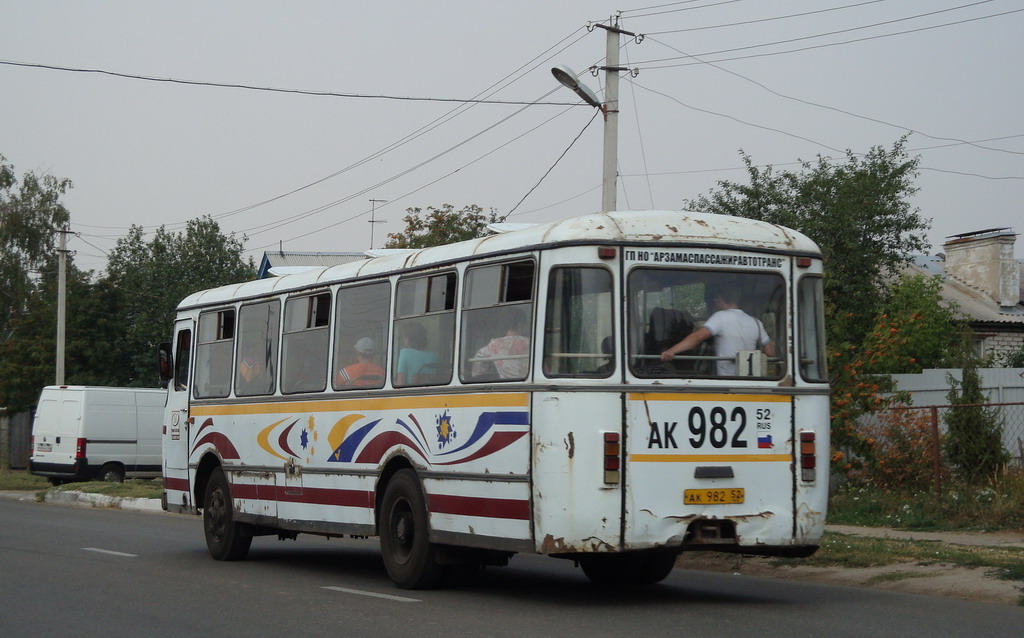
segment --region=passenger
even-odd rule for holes
[[[437,357],[435,353],[426,349],[427,342],[425,329],[422,324],[410,322],[404,325],[403,330],[402,342],[403,346],[399,352],[398,360],[395,372],[395,385],[407,385],[413,383],[416,375],[423,367],[437,362]]]
[[[379,387],[383,385],[384,369],[375,363],[376,345],[371,337],[362,337],[356,341],[354,348],[356,362],[345,367],[338,371],[335,380],[335,387]]]
[[[676,354],[690,350],[711,337],[715,338],[716,357],[729,357],[716,362],[718,376],[735,376],[737,372],[735,357],[739,351],[760,349],[768,356],[775,356],[776,350],[761,322],[738,308],[738,292],[733,288],[724,288],[713,293],[712,303],[716,311],[704,324],[677,343],[661,353],[661,360],[665,362],[671,361]]]
[[[529,368],[529,353],[530,339],[524,335],[526,322],[521,311],[512,309],[502,316],[503,334],[492,339],[475,353],[475,359],[492,359],[492,361],[474,361],[472,372],[474,377],[486,376],[489,369],[489,364],[493,365],[499,379],[522,379],[527,376]]]

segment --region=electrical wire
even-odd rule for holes
[[[718,70],[753,84],[766,91],[776,96],[810,106],[828,110],[859,119],[896,128],[901,130],[914,132],[931,139],[942,141],[947,141],[970,145],[980,149],[1017,155],[1024,155],[1024,152],[984,146],[968,141],[957,138],[928,134],[911,127],[903,126],[872,117],[862,115],[843,109],[811,101],[781,93],[756,80],[716,64],[688,54],[674,47],[655,38],[649,38],[650,40]]]
[[[595,120],[600,111],[596,108],[591,118],[576,137],[572,140],[568,146],[559,156],[538,181],[519,201],[508,213],[501,218],[502,222],[517,209],[529,195],[533,193],[547,177],[568,152]]]
[[[782,55],[863,42],[926,31],[969,23],[1022,12],[1024,9],[1016,9],[999,13],[976,17],[952,22],[885,34],[882,34],[838,42],[815,45],[782,51],[770,52],[722,58],[716,58],[714,62],[734,61]],[[649,62],[644,65],[647,70],[675,68],[698,65],[702,62],[691,62],[655,65]],[[759,47],[771,46],[782,42],[775,42],[747,47],[694,54],[700,57]]]
[[[887,2],[890,0],[869,0],[864,2],[798,13],[744,21],[671,30],[652,32],[648,32],[644,34],[646,38],[653,35],[660,35],[699,31],[763,23],[813,15],[859,7],[882,2]]]

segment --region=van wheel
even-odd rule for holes
[[[108,463],[103,465],[99,474],[99,480],[107,482],[124,482],[125,474],[123,467],[115,463]]]
[[[222,468],[218,467],[213,470],[208,482],[203,503],[203,517],[206,542],[211,556],[217,560],[233,561],[243,559],[249,550],[253,536],[242,533],[242,525],[234,521],[233,503],[229,486]]]
[[[437,563],[435,548],[429,540],[429,524],[425,498],[415,472],[409,469],[404,469],[397,472],[388,483],[382,505],[380,520],[380,541],[383,558],[388,574],[398,587],[406,589],[420,589],[433,587],[440,583],[445,574],[445,568]]]

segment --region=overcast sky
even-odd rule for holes
[[[193,2],[0,0],[0,152],[18,173],[48,173],[75,182],[65,200],[71,214],[76,265],[102,271],[106,253],[131,224],[180,230],[188,219],[209,213],[229,232],[246,236],[247,252],[258,262],[265,250],[363,251],[401,229],[407,207],[475,204],[520,222],[541,222],[597,211],[601,205],[602,118],[551,77],[550,68],[561,63],[579,72],[604,61],[606,32],[585,27],[621,11],[621,28],[646,36],[640,42],[623,36],[620,63],[640,71],[620,83],[618,209],[681,208],[683,200],[707,193],[720,180],[747,181],[738,151],[745,150],[757,164],[797,169],[796,161],[886,147],[911,130],[908,148],[922,159],[914,204],[933,225],[928,237],[937,252],[946,235],[1021,224],[1024,193],[1024,37],[1024,5],[1018,0],[731,0],[713,0],[625,5],[598,0],[487,2],[476,0],[369,2]],[[582,79],[601,95],[605,80],[586,74]],[[122,75],[175,80],[161,83]]]

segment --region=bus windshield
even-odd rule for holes
[[[784,278],[777,273],[640,268],[632,271],[628,278],[629,320],[629,363],[632,373],[640,377],[685,377],[700,378],[733,377],[778,379],[786,373],[786,364],[783,349],[786,342],[786,299]],[[696,331],[701,339],[695,347],[678,353],[668,361],[663,360],[662,353]]]

